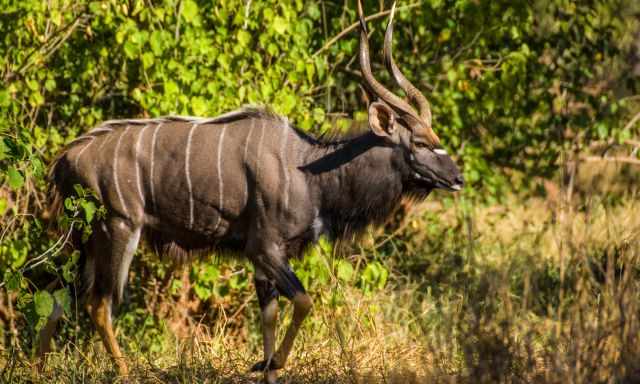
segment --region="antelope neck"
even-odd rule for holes
[[[302,168],[305,172],[319,202],[319,213],[328,227],[329,232],[338,237],[364,229],[368,224],[384,220],[399,202],[403,190],[402,186],[403,170],[398,160],[401,155],[377,136],[369,132],[357,137],[337,143],[312,145],[307,156],[307,160]]]

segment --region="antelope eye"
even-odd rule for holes
[[[414,142],[413,145],[417,148],[421,149],[428,148],[428,145],[426,143],[422,142]]]

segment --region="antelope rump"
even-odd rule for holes
[[[116,340],[111,322],[111,308],[121,300],[132,258],[142,237],[160,254],[177,261],[188,261],[191,254],[227,250],[245,257],[255,266],[255,285],[262,314],[264,358],[251,369],[264,372],[265,382],[276,382],[276,371],[284,366],[300,326],[312,306],[312,301],[290,266],[289,259],[302,256],[306,247],[325,234],[335,239],[344,237],[385,219],[405,196],[424,198],[435,188],[459,190],[463,183],[461,173],[431,128],[431,112],[426,98],[401,74],[392,57],[393,9],[385,36],[384,53],[386,66],[418,110],[379,83],[371,72],[367,34],[362,5],[358,0],[360,26],[360,63],[365,86],[375,100],[368,107],[369,131],[354,137],[332,140],[316,139],[293,127],[287,120],[261,109],[244,109],[213,118],[170,117],[153,119],[133,119],[108,121],[72,142],[52,165],[51,177],[57,205],[73,192],[75,183],[91,189],[106,208],[107,217],[92,224],[92,233],[86,242],[73,241],[81,253],[82,285],[87,309],[120,374],[128,375],[128,367]],[[278,349],[276,343],[277,300],[281,294],[293,303],[293,319]],[[57,307],[40,333],[39,356],[49,351],[50,340],[62,311]]]

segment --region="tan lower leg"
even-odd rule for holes
[[[270,359],[273,355],[275,348],[276,328],[278,313],[278,305],[277,300],[273,300],[262,309],[262,324],[263,338],[264,356],[265,360]]]
[[[272,358],[274,354],[276,338],[276,328],[278,313],[278,303],[276,298],[267,304],[262,310],[262,326],[263,336],[264,360],[268,363]],[[264,374],[265,383],[275,383],[277,376],[276,371],[271,371],[267,370]]]
[[[292,321],[288,328],[284,338],[278,350],[275,355],[276,362],[281,367],[283,367],[291,351],[295,337],[296,337],[302,323],[308,314],[312,306],[311,298],[307,294],[299,293],[293,298],[294,311]]]
[[[114,334],[111,322],[111,300],[107,297],[103,297],[88,304],[87,308],[94,323],[100,335],[104,345],[107,350],[111,355],[118,367],[119,374],[123,376],[128,376],[128,368],[120,349]]]

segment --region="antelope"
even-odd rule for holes
[[[385,35],[383,51],[386,67],[417,109],[377,81],[372,74],[366,25],[361,2],[357,2],[360,30],[359,58],[364,84],[375,100],[368,105],[368,130],[353,137],[317,139],[292,126],[287,119],[261,108],[246,108],[213,118],[171,117],[107,121],[70,143],[51,167],[51,176],[56,205],[73,193],[75,183],[91,189],[107,210],[106,217],[92,224],[92,232],[87,241],[74,244],[81,252],[82,278],[85,306],[120,374],[127,377],[129,370],[112,328],[111,311],[122,299],[132,258],[143,237],[158,254],[176,260],[189,260],[193,255],[213,251],[226,251],[245,256],[255,267],[254,282],[261,311],[264,358],[250,369],[263,373],[265,382],[276,383],[278,370],[284,367],[300,327],[312,306],[312,300],[290,266],[289,260],[298,257],[323,234],[335,239],[345,238],[387,218],[404,196],[424,200],[434,188],[457,191],[464,185],[461,173],[433,130],[430,106],[425,96],[401,73],[392,56],[393,7]],[[293,319],[276,350],[277,301],[281,295],[293,303]],[[40,333],[39,356],[49,352],[50,340],[62,311],[57,307]]]

